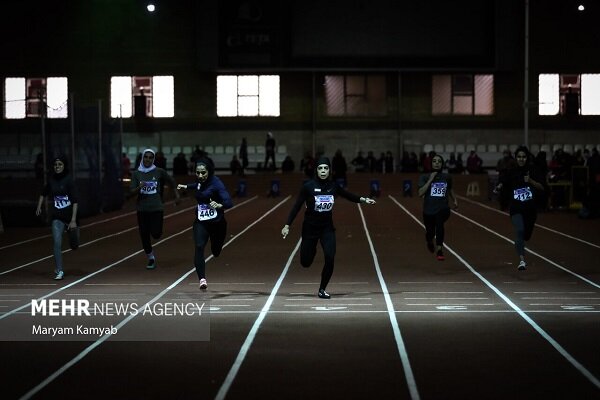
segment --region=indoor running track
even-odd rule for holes
[[[446,261],[438,262],[426,249],[421,221],[421,200],[394,194],[379,198],[375,206],[358,205],[339,199],[333,212],[337,233],[336,269],[328,289],[333,298],[325,301],[316,297],[323,259],[320,247],[311,269],[299,266],[298,251],[302,214],[297,217],[286,240],[279,235],[293,201],[292,197],[235,199],[236,207],[227,212],[228,241],[219,258],[207,257],[208,291],[199,291],[194,270],[191,229],[193,204],[188,197],[179,207],[167,203],[163,237],[155,243],[158,269],[147,272],[137,232],[135,213],[121,211],[83,221],[80,250],[64,252],[65,280],[52,281],[51,239],[47,229],[10,229],[0,237],[0,329],[10,329],[12,319],[30,312],[30,299],[92,297],[99,299],[135,301],[193,299],[208,303],[210,311],[210,340],[186,341],[115,341],[108,335],[94,341],[48,342],[0,341],[2,399],[301,399],[312,398],[341,399],[375,398],[416,399],[596,399],[600,397],[600,221],[582,221],[570,213],[542,213],[527,249],[528,271],[517,272],[510,220],[491,203],[480,204],[460,197],[460,207],[446,224]],[[189,322],[166,324],[153,334],[163,338]],[[113,324],[134,329],[137,318],[118,317]]]

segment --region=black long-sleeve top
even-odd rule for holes
[[[304,203],[306,208],[304,219],[305,217],[305,221],[317,226],[323,226],[332,224],[332,213],[334,206],[336,197],[340,196],[356,203],[360,203],[360,196],[347,191],[330,180],[324,181],[316,179],[311,179],[304,183],[287,219],[286,225],[291,225]]]

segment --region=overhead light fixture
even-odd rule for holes
[[[152,3],[148,3],[146,7],[149,12],[154,12],[156,8],[154,4]]]

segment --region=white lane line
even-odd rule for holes
[[[373,306],[373,304],[367,303],[333,303],[327,302],[326,305],[327,307],[338,306]],[[285,304],[284,307],[322,307],[324,303],[318,303],[316,304]]]
[[[569,353],[540,326],[505,295],[481,274],[475,270],[472,266],[450,247],[446,244],[443,246],[447,249],[481,281],[492,290],[514,310],[536,331],[560,354],[574,367],[596,387],[600,389],[600,380],[595,376]],[[423,228],[425,226],[412,213],[402,205],[392,196],[388,196],[407,214]]]
[[[280,276],[272,290],[269,297],[260,312],[245,340],[233,364],[215,397],[216,400],[224,400],[241,366],[244,361],[255,338],[259,328],[269,311],[279,289],[288,271],[294,257],[300,247],[301,239],[299,239],[286,264]]]
[[[361,218],[366,237],[368,241],[376,271],[385,301],[389,319],[391,324],[397,346],[397,350],[399,354],[403,368],[406,382],[409,390],[410,396],[412,400],[419,400],[420,397],[416,382],[409,359],[408,353],[404,343],[392,301],[385,281],[382,274],[374,247],[361,207],[357,204],[358,209],[360,213]]]
[[[86,286],[159,286],[163,284],[159,283],[87,283],[83,285]]]
[[[143,249],[141,249],[124,257],[119,260],[85,276],[71,283],[61,287],[52,292],[38,298],[37,301],[39,301],[52,296],[78,284],[89,279],[94,276],[119,264],[143,252]],[[180,235],[192,229],[192,226],[177,233],[162,239],[153,244],[154,247],[164,242]],[[0,320],[1,320],[23,309],[31,306],[31,303],[27,303],[15,309],[0,316]],[[226,211],[227,212],[243,205],[256,198],[256,196],[243,202]]]
[[[20,400],[27,400],[34,396],[58,377],[85,357],[93,350],[113,335],[111,334],[106,334],[94,342],[52,374],[21,397]],[[267,212],[229,240],[222,246],[225,248],[236,239],[265,218],[290,198],[292,196],[288,196]],[[141,307],[143,308],[154,303],[178,285],[191,274],[195,272],[195,268],[192,268],[178,279]],[[132,313],[118,324],[116,327],[117,331],[138,315]],[[206,262],[213,258],[212,254],[206,258]],[[296,250],[299,248],[300,242],[299,240]],[[291,264],[291,256],[289,261]],[[191,227],[186,229],[188,231]]]
[[[490,298],[488,297],[404,297],[405,300],[487,300]]]
[[[336,296],[336,297],[341,299],[350,301],[351,300],[355,301],[366,300],[371,300],[373,299],[369,297],[361,298],[362,297],[357,298],[353,298],[340,296]],[[314,301],[314,299],[310,298],[287,298],[284,300],[289,301]]]
[[[443,285],[452,284],[470,284],[474,283],[472,281],[466,282],[455,282],[451,281],[447,282],[441,281],[401,281],[397,283],[400,284],[439,284]]]
[[[449,291],[403,291],[400,293],[407,294],[483,294],[483,292],[479,291]]]
[[[103,240],[124,234],[133,230],[138,229],[138,226],[134,226],[113,234],[106,235],[102,237],[83,243],[79,247],[79,249],[90,245]],[[0,276],[26,267],[39,262],[52,258],[53,254],[46,256],[32,261],[18,266],[5,271],[0,272]],[[177,215],[185,212],[189,212],[194,207],[180,210],[174,213],[168,215],[163,218],[167,219]],[[61,253],[64,254],[73,250],[69,248],[62,251]]]
[[[108,218],[80,226],[80,230],[86,228],[96,225],[108,222],[128,216],[136,214],[137,211],[133,211],[118,215],[114,217]],[[51,237],[51,234],[47,234],[28,239],[0,247],[0,250],[16,246],[45,238]],[[165,206],[174,203],[174,200],[164,203]]]
[[[561,232],[540,224],[536,223],[535,226],[546,230],[551,232],[580,242],[593,247],[600,249],[600,245],[595,244],[590,242],[568,234]],[[504,215],[509,216],[509,214],[505,212],[471,200],[465,197],[461,196],[456,196],[464,201],[477,205],[481,207]]]
[[[540,258],[550,264],[574,276],[595,287],[600,289],[600,284],[596,283],[577,273],[565,267],[530,249],[527,247],[524,249],[529,253],[534,255]],[[483,229],[497,236],[514,245],[514,241],[481,224],[453,210],[452,213],[462,218]]]
[[[446,303],[408,303],[405,305],[410,306],[493,306],[498,305],[500,304],[490,303],[462,303],[464,304],[458,303],[454,303],[450,304]]]

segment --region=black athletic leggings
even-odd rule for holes
[[[432,242],[435,235],[437,245],[442,246],[444,242],[444,234],[445,236],[444,224],[449,218],[451,209],[447,208],[442,210],[435,214],[423,214],[423,218],[426,231],[426,238],[427,242]]]
[[[536,219],[537,219],[537,212],[525,212],[523,213],[511,215],[511,220],[514,227],[516,236],[515,241],[515,248],[519,256],[523,256],[525,252],[525,241],[527,241],[531,238]]]
[[[194,221],[193,229],[195,248],[194,263],[196,270],[199,279],[205,278],[205,265],[204,250],[210,238],[211,244],[211,251],[214,257],[218,257],[222,250],[226,235],[227,223],[224,217],[220,221],[209,223],[202,223],[197,220]]]
[[[316,254],[317,244],[320,240],[324,255],[324,264],[321,276],[320,290],[326,288],[332,276],[334,268],[334,262],[336,250],[336,244],[335,229],[331,226],[319,229],[313,227],[304,222],[303,227],[301,247],[300,251],[301,265],[306,268],[310,267]]]
[[[138,211],[137,214],[139,232],[143,247],[146,254],[150,254],[152,252],[151,235],[154,239],[158,239],[161,237],[163,228],[163,211],[158,211],[146,212]]]

